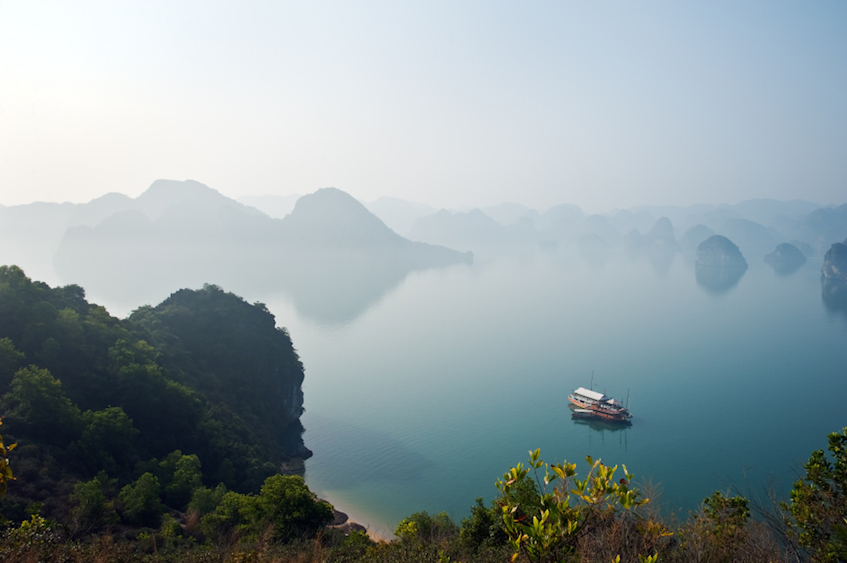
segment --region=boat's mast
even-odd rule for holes
[[[628,409],[629,403],[630,389],[628,389],[627,395],[626,406],[627,411]]]
[[[591,377],[590,390],[593,390],[593,384],[594,370],[592,370]]]

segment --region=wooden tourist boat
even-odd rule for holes
[[[574,418],[590,418],[618,422],[627,422],[633,417],[629,411],[621,402],[596,391],[579,387],[572,392],[568,399],[571,403],[577,407],[573,412]]]

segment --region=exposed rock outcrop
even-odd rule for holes
[[[842,243],[837,243],[833,244],[824,257],[822,272],[824,278],[843,281],[847,281],[847,239]]]

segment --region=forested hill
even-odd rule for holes
[[[11,518],[29,502],[42,502],[45,514],[64,510],[58,504],[75,481],[90,479],[103,470],[120,485],[131,482],[144,467],[155,467],[159,459],[196,455],[202,468],[202,481],[210,487],[223,482],[231,491],[257,491],[264,479],[278,472],[282,460],[310,455],[303,445],[301,424],[303,368],[286,330],[276,327],[274,317],[261,303],[252,304],[215,286],[177,291],[157,307],[143,306],[124,321],[113,317],[101,306],[87,302],[83,288],[74,285],[53,288],[28,278],[17,266],[1,266],[0,271],[0,410],[6,440],[20,443],[15,453],[18,481],[5,500],[3,514]]]

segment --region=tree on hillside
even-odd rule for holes
[[[795,483],[790,495],[790,502],[783,505],[790,514],[789,523],[801,546],[807,548],[815,561],[828,562],[847,561],[847,427],[839,433],[835,432],[828,435],[828,443],[829,459],[823,449],[814,451],[811,457],[805,466],[806,476]]]
[[[62,445],[73,441],[79,435],[82,419],[80,411],[64,394],[60,381],[54,378],[48,370],[33,365],[17,371],[12,381],[10,392],[3,397],[3,402],[10,411],[9,417],[15,428],[27,436],[44,443]]]
[[[14,480],[13,473],[9,463],[8,456],[11,451],[15,448],[17,444],[5,445],[2,435],[0,435],[0,498],[4,497],[8,487],[9,481]],[[2,425],[2,420],[0,420],[0,425]]]
[[[534,563],[561,561],[577,550],[580,541],[584,538],[615,526],[627,526],[627,515],[634,509],[647,503],[639,490],[630,487],[633,477],[623,466],[623,478],[616,480],[617,466],[609,467],[588,457],[589,472],[583,480],[577,478],[576,463],[548,464],[540,459],[540,450],[530,451],[529,465],[525,468],[521,463],[509,470],[497,484],[501,494],[501,507],[504,526],[515,552],[515,558],[521,553]],[[642,527],[641,540],[636,548],[653,551],[661,537],[671,535],[661,527],[647,520]],[[514,492],[523,487],[521,495],[525,497],[528,490],[524,484],[525,480],[536,480],[538,494],[529,501],[531,509],[520,505]],[[655,562],[656,556],[637,554],[641,562]]]

